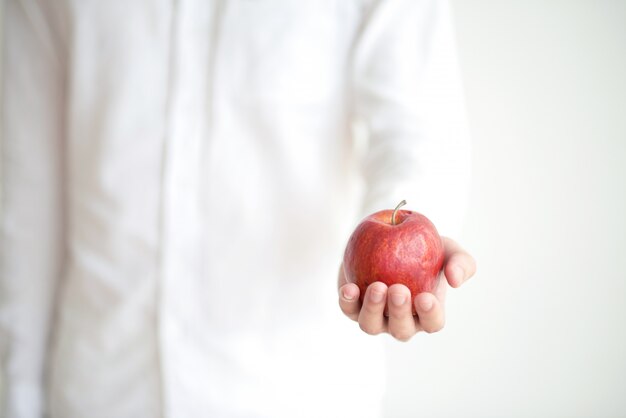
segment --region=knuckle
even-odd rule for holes
[[[351,319],[355,319],[355,317],[356,313],[352,310],[350,309],[346,309],[342,307],[342,309],[341,309],[344,315]]]
[[[344,314],[349,315],[354,313],[356,307],[354,303],[352,302],[348,302],[340,300],[339,303],[340,308]]]
[[[374,316],[381,315],[383,308],[381,305],[379,305],[372,303],[364,303],[363,308],[362,308],[365,313],[369,315]]]
[[[456,261],[462,266],[468,277],[471,277],[476,271],[476,262],[474,258],[470,255],[468,254],[463,254],[463,255],[459,257]]]
[[[403,342],[407,342],[408,341],[412,338],[413,334],[413,333],[407,330],[394,330],[390,332],[393,338],[394,338],[399,341]]]
[[[445,325],[443,320],[436,322],[428,324],[427,324],[423,327],[425,332],[429,334],[435,333],[440,331],[444,328],[444,324]]]
[[[392,304],[390,307],[389,305],[389,312],[388,312],[390,321],[391,320],[398,321],[402,321],[406,319],[407,317],[407,312],[411,317],[410,306],[410,304],[408,308],[397,307],[394,307]]]
[[[359,322],[359,326],[362,331],[369,335],[376,335],[380,333],[380,329],[372,324],[366,322],[360,321]]]

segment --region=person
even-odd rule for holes
[[[5,417],[379,417],[385,382],[383,341],[367,334],[386,333],[405,341],[421,330],[433,333],[443,327],[443,282],[436,295],[426,293],[409,302],[406,287],[372,284],[361,307],[357,288],[336,274],[347,238],[361,217],[407,198],[410,207],[427,215],[445,236],[456,236],[469,182],[469,143],[448,4],[441,0],[322,0],[314,2],[213,0],[111,2],[7,0],[4,8],[2,122],[2,192],[0,286],[0,337]],[[455,288],[474,273],[474,260],[448,237],[443,279]],[[411,313],[412,302],[417,307],[417,320]]]

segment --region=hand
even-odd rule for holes
[[[361,329],[368,334],[375,335],[382,333],[390,333],[396,340],[407,341],[418,332],[423,331],[433,333],[442,329],[445,321],[444,306],[447,283],[454,288],[461,286],[466,280],[473,276],[476,270],[476,264],[474,258],[470,255],[458,244],[450,238],[442,237],[444,243],[445,253],[444,266],[439,276],[436,289],[433,293],[424,292],[416,296],[412,301],[418,316],[413,316],[409,289],[401,284],[395,284],[389,287],[381,282],[372,283],[367,289],[362,306],[359,300],[360,292],[359,287],[352,283],[347,283],[342,265],[340,269],[338,278],[339,304],[344,314],[353,320],[358,322]]]

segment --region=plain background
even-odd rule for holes
[[[386,417],[626,417],[626,170],[626,0],[454,0],[454,10],[473,138],[473,191],[462,241],[478,260],[479,274],[462,288],[448,293],[448,325],[440,334],[419,335],[406,345],[389,341],[390,367],[386,408]]]
[[[388,418],[417,417],[626,417],[626,0],[455,0],[453,4],[473,139],[473,191],[462,241],[478,259],[479,274],[460,289],[449,292],[447,327],[437,335],[420,335],[408,344],[388,344],[391,355],[386,412]]]

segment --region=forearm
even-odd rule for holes
[[[366,187],[363,215],[391,207],[406,198],[409,208],[427,214],[444,234],[455,235],[458,231],[468,192],[470,165],[470,153],[468,127],[463,101],[463,92],[449,11],[445,1],[437,0],[422,1],[395,0],[376,2],[367,22],[359,36],[353,62],[354,116],[365,126],[369,136],[369,147],[362,165]]]

